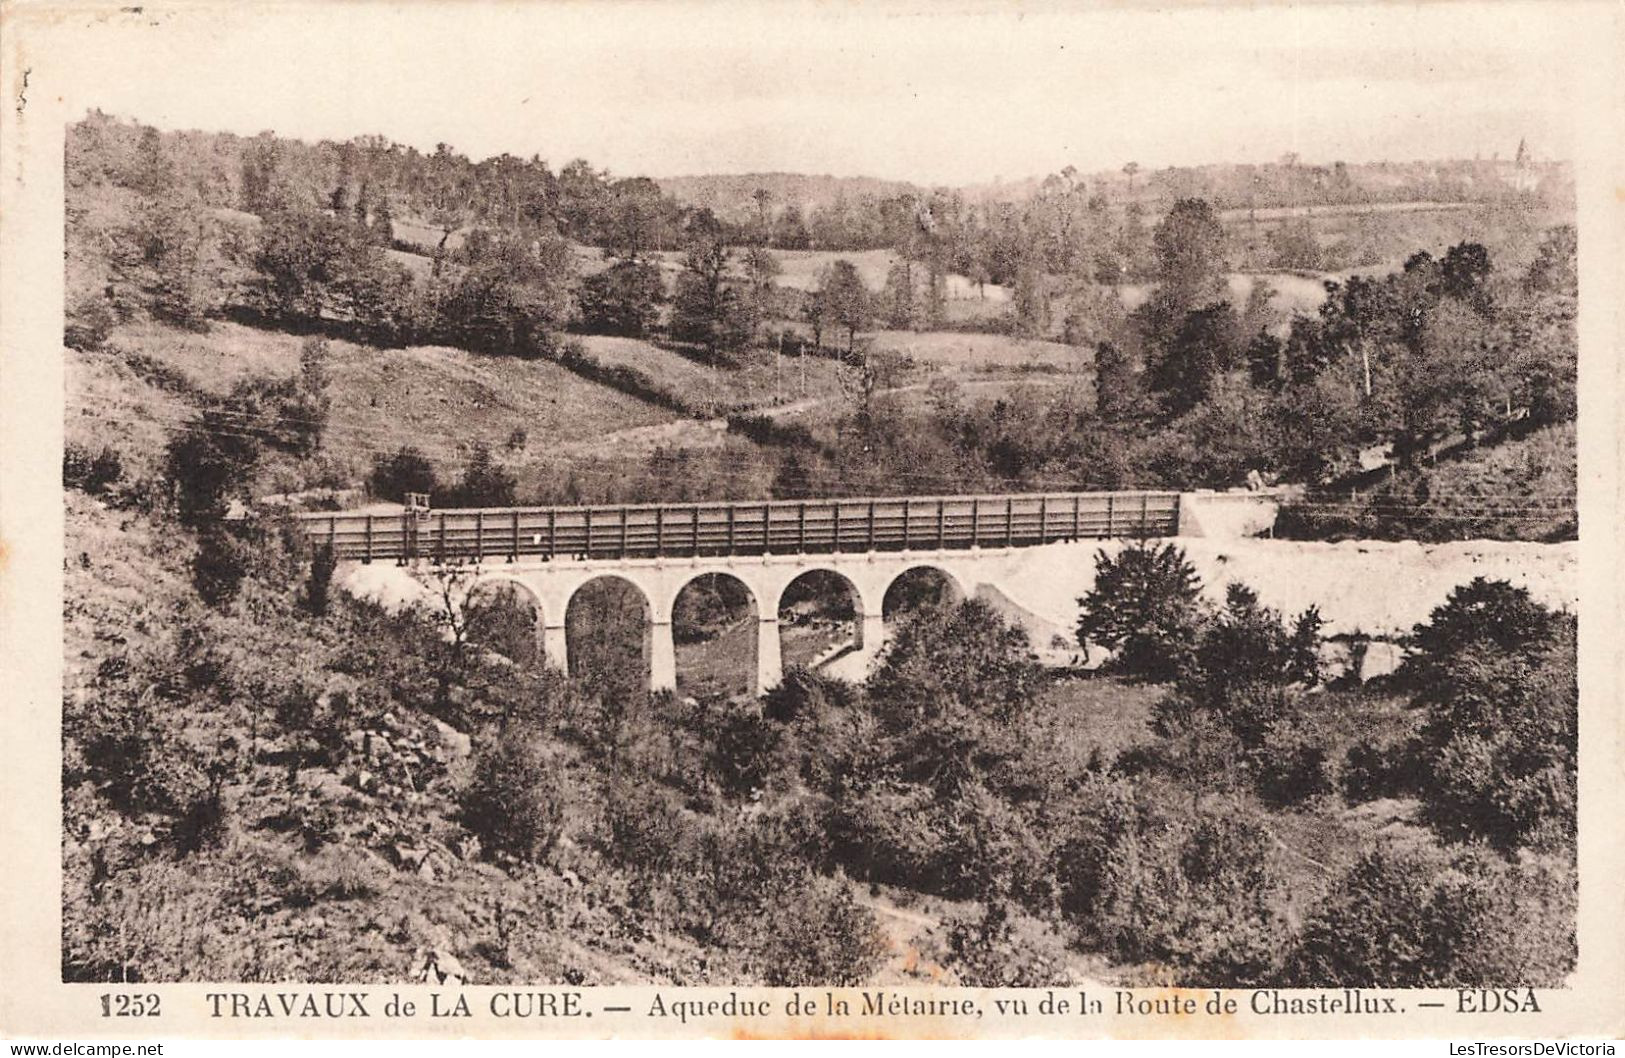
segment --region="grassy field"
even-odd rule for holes
[[[975,372],[1044,369],[1071,373],[1086,371],[1092,363],[1093,352],[1060,343],[969,332],[919,332],[880,330],[871,335],[873,349],[903,354],[922,364],[928,364],[953,372]]]
[[[597,443],[617,431],[664,425],[679,418],[674,413],[584,379],[551,362],[482,356],[447,347],[374,348],[341,341],[329,342],[332,409],[327,448],[366,465],[373,454],[412,444],[438,463],[460,466],[473,442],[484,441],[496,449],[545,450],[560,443]],[[106,353],[80,358],[85,370],[71,369],[70,394],[92,411],[172,424],[178,409],[173,401],[143,395],[146,412],[137,414],[131,399],[117,395],[130,373],[125,365],[132,357],[184,375],[206,392],[223,393],[238,381],[254,375],[287,376],[298,371],[301,337],[219,322],[202,335],[158,324],[131,325],[115,332]],[[510,446],[516,431],[524,431],[524,445]]]
[[[808,357],[804,363],[792,357],[777,361],[772,350],[753,350],[735,354],[730,358],[732,366],[708,366],[678,352],[644,340],[609,336],[585,335],[577,338],[594,358],[604,363],[633,368],[668,387],[694,405],[713,405],[718,416],[732,409],[753,408],[805,397],[815,399],[836,397],[841,391],[836,365],[826,358]]]

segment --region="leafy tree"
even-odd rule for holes
[[[1209,396],[1217,378],[1237,365],[1240,346],[1239,322],[1231,304],[1220,301],[1188,312],[1162,349],[1162,355],[1151,365],[1150,384],[1165,394],[1170,410],[1177,414],[1198,406]]]
[[[1224,711],[1243,691],[1299,683],[1313,685],[1319,678],[1318,652],[1321,617],[1313,606],[1300,615],[1289,630],[1280,613],[1260,604],[1257,595],[1243,584],[1233,583],[1227,587],[1226,606],[1203,626],[1195,650],[1195,665],[1185,673],[1179,683],[1180,690],[1206,705]],[[1258,730],[1236,730],[1239,737],[1256,740]]]
[[[389,259],[370,233],[346,215],[336,216],[303,208],[277,208],[266,214],[253,260],[257,275],[249,294],[252,307],[278,321],[303,325],[334,323],[351,326],[360,337],[380,341],[393,341],[422,329],[410,277],[403,268]]]
[[[1139,541],[1127,545],[1114,557],[1103,549],[1097,552],[1095,583],[1079,602],[1083,612],[1077,628],[1078,641],[1087,650],[1091,642],[1115,651],[1114,667],[1132,677],[1152,681],[1168,681],[1188,670],[1193,661],[1191,653],[1200,620],[1200,584],[1194,567],[1187,559],[1183,549],[1174,544]]]
[[[1571,296],[1537,296],[1503,314],[1509,332],[1507,339],[1513,350],[1509,366],[1512,404],[1525,408],[1532,424],[1550,424],[1571,421],[1577,414],[1577,342],[1575,304]]]
[[[1197,198],[1183,198],[1176,201],[1168,214],[1154,229],[1152,239],[1161,291],[1176,306],[1189,309],[1210,299],[1221,291],[1223,276],[1226,270],[1226,235],[1218,215],[1207,201]]]
[[[469,233],[459,253],[465,267],[451,284],[439,306],[440,325],[448,341],[475,351],[526,357],[549,355],[555,348],[554,332],[563,325],[568,308],[568,283],[572,265],[567,241],[549,232],[522,226],[492,231],[480,228]]]
[[[1477,579],[1456,591],[1412,636],[1403,674],[1417,682],[1415,702],[1427,712],[1420,739],[1423,765],[1430,775],[1422,790],[1430,819],[1448,836],[1481,838],[1501,847],[1572,842],[1575,817],[1577,762],[1577,658],[1573,617],[1549,611],[1507,582]]]
[[[386,456],[382,454],[376,455],[373,468],[368,478],[368,488],[374,496],[396,502],[404,502],[407,493],[434,494],[440,487],[432,463],[418,450],[409,446],[405,446]]]
[[[324,543],[313,552],[302,604],[312,613],[319,616],[328,613],[332,581],[337,565],[337,557],[332,547]]]
[[[1311,222],[1305,218],[1288,222],[1268,232],[1266,239],[1269,249],[1269,267],[1285,270],[1299,270],[1318,271],[1324,267],[1324,258]]]
[[[516,504],[517,479],[496,462],[489,446],[483,442],[476,442],[460,481],[447,492],[446,504],[455,507],[493,507],[512,506]]]
[[[1033,338],[1044,338],[1049,331],[1051,307],[1044,274],[1035,262],[1025,261],[1016,271],[1013,295],[1016,329],[1023,336]]]
[[[210,526],[200,537],[198,549],[192,561],[192,578],[199,597],[212,606],[221,606],[236,597],[250,564],[249,545],[234,532],[218,524]]]
[[[854,353],[856,333],[869,327],[871,316],[870,296],[855,266],[845,258],[834,261],[821,275],[819,287],[812,295],[815,316],[821,323],[846,332],[846,352],[849,357]]]
[[[1533,655],[1502,653],[1482,645],[1466,649],[1451,661],[1438,684],[1426,688],[1416,699],[1428,709],[1420,736],[1423,765],[1429,776],[1421,788],[1428,817],[1446,836],[1482,840],[1506,849],[1528,844],[1561,847],[1574,841],[1578,744],[1576,654],[1572,623],[1547,647]]]
[[[306,338],[301,347],[300,371],[295,388],[283,402],[282,417],[298,426],[296,447],[299,454],[310,454],[318,448],[330,418],[332,400],[329,394],[331,351],[327,341],[319,337]]]
[[[1115,343],[1103,340],[1096,348],[1095,371],[1096,410],[1101,419],[1117,421],[1130,417],[1139,406],[1140,380],[1133,358]]]
[[[1482,315],[1488,315],[1493,307],[1488,284],[1493,265],[1489,253],[1482,244],[1471,242],[1464,242],[1449,248],[1439,264],[1442,291],[1445,295],[1465,302]]]
[[[782,267],[777,257],[763,247],[757,246],[746,251],[744,263],[748,284],[747,313],[753,335],[759,330],[763,323],[778,313],[778,294],[774,279],[782,273]]]
[[[165,476],[174,492],[179,517],[183,524],[198,526],[223,517],[232,498],[242,492],[261,455],[261,441],[245,427],[245,423],[230,406],[205,409],[170,438],[165,450]]]
[[[881,295],[882,314],[888,327],[900,330],[912,330],[915,324],[915,293],[911,265],[905,260],[898,260],[888,271],[885,286]]]
[[[556,843],[563,829],[564,793],[560,785],[558,763],[550,759],[548,744],[542,735],[524,723],[512,723],[482,736],[476,753],[474,777],[460,799],[463,823],[480,838],[483,850],[533,862],[541,861]]]
[[[1572,224],[1557,225],[1549,230],[1543,239],[1536,258],[1530,267],[1524,281],[1527,288],[1537,292],[1576,297],[1578,293],[1577,252],[1577,231]]]
[[[281,190],[278,186],[283,149],[282,142],[269,132],[264,132],[252,140],[243,152],[241,170],[241,204],[245,211],[263,215],[269,212],[277,205]]]
[[[1420,689],[1437,684],[1457,657],[1471,648],[1484,647],[1502,654],[1530,654],[1547,646],[1562,627],[1557,616],[1533,599],[1528,590],[1505,581],[1478,577],[1452,591],[1446,602],[1432,611],[1427,622],[1416,626],[1407,642],[1407,656],[1399,673]]]
[[[207,329],[209,316],[218,309],[222,294],[216,282],[218,230],[195,194],[173,184],[172,175],[150,175],[145,180],[170,180],[161,190],[141,199],[133,223],[115,232],[112,256],[116,280],[134,287],[144,308],[157,317],[194,331]]]
[[[614,181],[609,187],[601,221],[599,240],[610,254],[635,261],[640,255],[669,245],[672,235],[659,184],[645,176]]]
[[[652,329],[659,316],[658,306],[664,295],[658,267],[648,262],[630,259],[615,262],[607,269],[583,279],[579,298],[584,327],[591,332],[642,338]]]
[[[740,347],[748,336],[748,322],[736,292],[725,282],[730,253],[719,232],[698,226],[685,254],[684,269],[678,279],[673,308],[672,329],[675,337],[701,345],[711,354]]]

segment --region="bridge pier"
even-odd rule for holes
[[[544,660],[549,667],[568,675],[569,667],[566,627],[563,621],[562,607],[559,611],[559,623],[555,625],[550,623],[544,624],[542,642]]]
[[[871,669],[885,641],[886,631],[880,604],[876,602],[871,605],[866,604],[860,620],[858,653],[861,659],[859,671],[866,673]]]
[[[760,694],[782,683],[782,661],[779,623],[776,611],[770,614],[764,613],[759,614],[757,637],[757,668],[753,693]]]
[[[654,619],[650,628],[650,687],[651,691],[676,690],[676,666],[674,640],[671,620],[668,615],[665,620]]]

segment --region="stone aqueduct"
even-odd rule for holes
[[[307,514],[301,517],[306,533],[342,561],[376,565],[387,559],[423,591],[442,570],[462,569],[470,592],[510,583],[528,597],[538,612],[543,655],[550,664],[568,671],[571,651],[566,630],[571,600],[584,585],[607,576],[625,581],[642,594],[647,615],[651,688],[675,688],[677,671],[672,621],[679,593],[707,573],[733,577],[749,591],[757,617],[755,691],[774,686],[782,675],[779,605],[792,581],[815,570],[831,572],[848,584],[856,617],[855,650],[841,660],[847,672],[864,673],[885,642],[884,604],[889,588],[911,570],[928,569],[944,576],[952,593],[964,598],[998,586],[1051,547],[1075,561],[1066,544],[1133,537],[1168,537],[1197,530],[1197,520],[1179,493],[1137,492],[881,498],[645,505]]]
[[[810,571],[828,571],[841,577],[851,589],[858,630],[853,668],[866,669],[886,640],[883,603],[894,581],[916,569],[930,569],[945,576],[956,595],[963,597],[975,591],[995,554],[907,552],[854,555],[773,555],[744,559],[736,557],[692,560],[573,561],[544,563],[486,564],[481,567],[475,591],[511,584],[530,598],[538,612],[543,653],[549,664],[567,672],[570,662],[565,623],[571,598],[582,586],[605,577],[626,581],[643,595],[649,622],[650,688],[675,689],[677,676],[672,617],[679,594],[695,580],[712,573],[737,579],[749,591],[756,615],[756,662],[752,691],[759,691],[777,685],[782,674],[779,619],[780,601],[793,581]]]

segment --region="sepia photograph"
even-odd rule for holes
[[[26,51],[7,47],[8,121],[61,210],[36,261],[62,321],[37,354],[60,362],[60,400],[25,409],[59,436],[59,652],[27,660],[60,675],[59,698],[30,708],[51,781],[28,825],[51,828],[54,949],[43,961],[86,1019],[160,1001],[152,985],[210,985],[200,1020],[377,1019],[392,987],[430,986],[436,1014],[543,1020],[585,1002],[584,1034],[653,1033],[808,1013],[896,1034],[1090,1034],[1215,1003],[1291,1034],[1295,1017],[1449,1014],[1474,1039],[1473,1015],[1539,1015],[1592,958],[1619,958],[1618,873],[1584,877],[1603,920],[1594,948],[1581,928],[1581,633],[1602,669],[1617,668],[1616,495],[1581,516],[1582,467],[1618,457],[1618,356],[1609,316],[1581,409],[1586,156],[1619,113],[1583,99],[1571,4],[956,5],[594,4],[73,8],[56,28],[84,45],[34,79]],[[1599,826],[1617,832],[1619,701],[1593,701],[1603,784]]]

